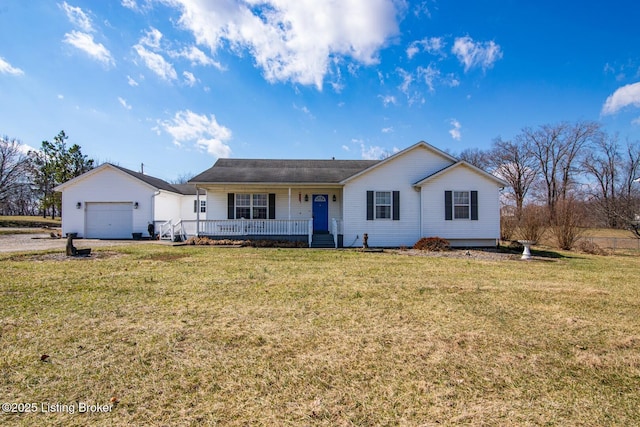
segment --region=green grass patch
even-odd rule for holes
[[[518,425],[639,425],[638,386],[640,379],[640,265],[636,256],[596,256],[571,254],[545,262],[409,256],[401,253],[373,253],[295,249],[222,248],[190,246],[176,247],[140,245],[95,250],[96,256],[88,259],[59,259],[52,253],[0,256],[0,395],[3,402],[28,402],[108,404],[112,396],[119,401],[108,414],[0,414],[1,423],[20,425],[327,425],[423,425],[446,424]]]
[[[32,227],[36,228],[49,227],[61,227],[61,218],[50,219],[52,218],[45,218],[38,216],[0,216],[0,227]]]

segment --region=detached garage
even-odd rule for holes
[[[134,233],[139,233],[144,236],[148,236],[148,225],[153,222],[157,232],[159,224],[168,221],[176,222],[181,219],[195,219],[196,214],[195,209],[197,197],[194,185],[172,185],[163,180],[118,166],[106,163],[90,171],[58,186],[55,190],[62,193],[62,234],[77,233],[78,237],[105,239],[131,239]],[[201,192],[202,201],[207,200]]]

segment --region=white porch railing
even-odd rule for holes
[[[181,220],[171,226],[171,221],[160,224],[161,238],[172,239],[178,234],[184,240],[192,236],[208,236],[212,237],[221,236],[281,236],[308,235],[310,243],[313,231],[313,219],[289,220],[254,220],[240,219],[236,220]]]
[[[313,234],[313,219],[299,219],[293,220],[265,219],[259,220],[235,219],[233,220],[180,220],[174,224],[170,221],[160,223],[158,227],[160,239],[174,241],[177,235],[183,240],[193,236],[207,236],[211,237],[222,236],[226,237],[259,236],[308,236],[308,244],[311,245]],[[332,219],[332,226],[335,244],[337,248],[337,231],[340,231],[341,220]]]
[[[170,220],[160,224],[158,232],[160,241],[161,240],[168,240],[173,241],[174,239],[174,229],[171,220]]]

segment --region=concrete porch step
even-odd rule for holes
[[[311,248],[335,248],[334,238],[332,234],[322,233],[313,233],[312,239]]]

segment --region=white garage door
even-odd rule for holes
[[[133,207],[132,203],[101,203],[95,202],[93,203],[86,203],[86,238],[92,238],[115,239],[122,238],[131,238],[133,225]]]

